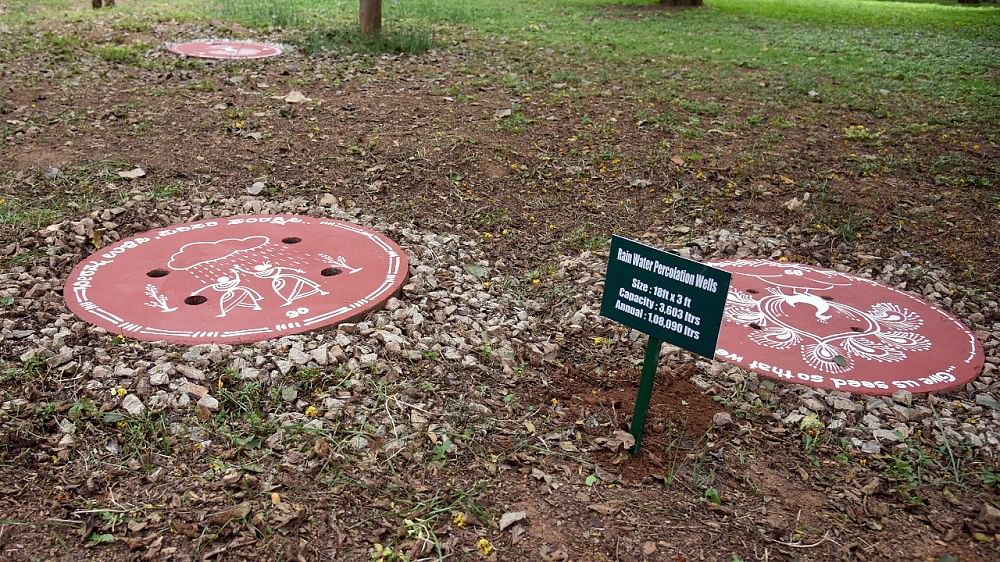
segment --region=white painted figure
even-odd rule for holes
[[[218,277],[215,283],[206,286],[192,293],[196,295],[210,288],[222,293],[219,303],[221,312],[217,317],[225,317],[227,313],[236,308],[250,308],[256,311],[261,309],[259,302],[264,299],[258,292],[248,287],[242,287],[238,267],[230,270],[232,277],[224,276]]]
[[[287,306],[300,299],[316,294],[325,295],[330,293],[321,289],[318,283],[298,274],[306,272],[299,269],[275,266],[267,262],[253,266],[253,271],[242,270],[237,266],[239,270],[253,275],[261,279],[270,279],[273,291],[284,301],[282,306]]]

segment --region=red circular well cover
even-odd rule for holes
[[[762,260],[713,261],[711,265],[733,273],[715,358],[758,372],[769,378],[811,386],[866,394],[885,395],[904,389],[913,392],[932,392],[963,385],[979,375],[984,365],[984,351],[973,333],[939,308],[904,293],[869,280],[811,266]]]
[[[280,47],[262,43],[247,41],[225,40],[203,40],[170,45],[169,50],[177,54],[192,57],[212,59],[233,60],[258,59],[279,55],[283,52]]]
[[[249,342],[308,331],[357,318],[388,300],[405,283],[409,261],[397,245],[380,233],[339,220],[293,215],[252,215],[210,219],[153,230],[105,247],[75,266],[64,287],[64,300],[79,318],[126,337],[188,344]]]

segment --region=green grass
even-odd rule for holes
[[[0,172],[0,235],[18,237],[57,222],[66,216],[87,211],[112,202],[121,192],[109,191],[108,185],[115,181],[123,182],[116,174],[117,170],[131,169],[132,163],[120,160],[98,160],[85,165],[65,168],[53,179],[46,179],[39,176],[29,179],[20,179],[12,172]],[[112,113],[121,118],[127,115],[131,108],[124,105],[117,105],[112,108]],[[26,259],[35,257],[22,253],[23,258],[12,258],[7,262],[14,265],[18,259]]]
[[[343,50],[366,53],[418,54],[429,51],[435,44],[430,32],[417,28],[388,28],[376,35],[369,37],[362,36],[354,27],[343,25],[336,28],[318,28],[308,31],[304,37],[298,41],[299,47],[307,54],[330,50]]]
[[[36,21],[40,18],[73,19],[99,17],[114,18],[122,28],[141,28],[142,19],[176,18],[182,20],[219,18],[266,30],[287,30],[306,53],[332,48],[365,52],[418,53],[470,32],[487,41],[510,46],[524,55],[513,73],[551,75],[555,82],[577,83],[582,79],[603,84],[629,77],[667,91],[664,78],[688,65],[698,65],[685,71],[688,91],[717,92],[719,84],[791,107],[808,102],[810,91],[818,92],[820,100],[880,116],[903,112],[914,104],[910,94],[950,109],[947,118],[960,121],[998,118],[996,63],[1000,58],[1000,5],[959,5],[952,2],[910,2],[845,0],[709,0],[703,9],[676,11],[655,10],[655,0],[412,0],[383,2],[384,31],[380,37],[365,41],[356,34],[357,0],[229,0],[131,3],[97,14],[82,4],[63,0],[45,0],[27,5],[19,3],[0,20]],[[718,110],[709,101],[693,110],[705,116]],[[51,36],[57,54],[75,46]],[[132,53],[107,51],[106,57],[132,60]],[[521,82],[520,89],[539,87],[545,80]],[[758,82],[769,83],[767,90],[754,92]]]
[[[106,61],[136,66],[142,66],[148,61],[147,52],[152,46],[141,43],[136,43],[125,45],[119,45],[111,44],[94,46],[94,52],[97,56]]]
[[[21,230],[36,230],[51,223],[62,215],[55,209],[40,207],[25,202],[5,201],[0,202],[0,227],[9,226]]]
[[[707,66],[708,72],[689,71],[689,89],[713,92],[720,80],[732,88],[752,90],[758,81],[772,83],[771,89],[758,95],[792,106],[808,102],[810,90],[820,93],[820,99],[879,116],[887,116],[894,107],[913,103],[904,97],[912,93],[943,106],[954,106],[953,119],[997,118],[995,61],[1000,60],[1000,8],[995,5],[968,6],[934,2],[915,3],[843,0],[712,0],[702,9],[677,12],[652,9],[654,0],[490,0],[415,0],[383,3],[385,35],[373,44],[361,40],[354,31],[358,3],[352,0],[215,0],[207,11],[245,24],[265,28],[298,29],[306,33],[300,44],[307,53],[338,46],[361,51],[416,53],[431,48],[432,37],[453,37],[468,31],[512,45],[524,46],[524,71],[543,64],[549,73],[552,59],[565,62],[552,82],[609,81],[626,77],[661,85],[665,76],[688,64]],[[716,102],[690,102],[692,113],[709,116],[720,110]],[[518,81],[520,94],[541,84]],[[533,60],[540,48],[553,50]]]
[[[310,54],[326,50],[344,50],[366,53],[396,53],[419,54],[434,47],[433,34],[425,25],[413,26],[398,18],[386,17],[382,33],[371,37],[362,37],[356,28],[358,3],[344,0],[330,0],[319,2],[304,0],[279,1],[275,0],[215,0],[205,8],[213,15],[259,29],[295,30],[302,33],[294,40],[305,53]]]

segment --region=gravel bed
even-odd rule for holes
[[[10,364],[41,362],[62,390],[91,396],[103,411],[140,415],[146,410],[218,410],[222,376],[280,389],[287,408],[271,414],[282,424],[304,424],[319,429],[346,419],[375,428],[368,435],[357,434],[349,445],[361,452],[377,437],[386,452],[420,456],[425,450],[409,446],[414,436],[433,432],[447,439],[454,420],[490,417],[502,404],[472,390],[485,384],[502,394],[530,370],[542,373],[551,362],[559,362],[569,346],[597,337],[606,338],[617,357],[641,358],[644,336],[598,316],[607,254],[586,252],[556,261],[536,286],[502,262],[489,262],[479,242],[385,223],[328,194],[313,201],[298,199],[277,203],[246,196],[218,201],[159,202],[133,198],[118,208],[94,211],[84,218],[48,226],[33,236],[0,249],[6,257],[32,252],[37,258],[32,266],[16,266],[0,274],[0,297],[8,302],[0,329],[0,344]],[[411,275],[400,296],[356,324],[247,345],[201,345],[190,347],[124,340],[79,320],[62,304],[61,284],[73,266],[92,251],[96,239],[103,245],[159,226],[243,213],[300,213],[353,221],[388,234],[411,256]],[[778,233],[748,222],[738,232],[719,230],[693,239],[687,228],[643,237],[643,241],[696,259],[754,257],[816,263],[917,294],[949,311],[975,330],[987,353],[984,373],[963,388],[935,396],[900,391],[890,397],[871,397],[774,382],[725,363],[700,359],[669,346],[661,360],[695,362],[693,382],[725,403],[729,413],[759,413],[774,428],[820,424],[850,448],[865,453],[885,453],[906,446],[911,435],[931,435],[938,444],[994,455],[1000,442],[1000,379],[1000,312],[995,294],[979,292],[950,281],[948,274],[901,251],[886,251],[881,255],[851,253],[848,247],[834,248],[842,258],[832,263],[816,256],[830,255],[830,237],[795,229]],[[299,396],[282,383],[289,374],[305,369],[340,369],[345,381],[321,397]],[[402,382],[402,394],[382,403],[374,399],[366,378]],[[422,389],[419,377],[454,384],[451,391]],[[0,403],[0,416],[28,404],[29,396]],[[716,423],[746,429],[747,417],[717,416]],[[172,430],[199,440],[198,430],[176,422]],[[73,424],[65,422],[60,445],[73,445]],[[413,365],[434,365],[421,376],[410,371]]]

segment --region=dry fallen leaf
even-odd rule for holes
[[[670,157],[670,158],[672,162],[679,166],[683,166],[684,164],[684,160],[681,156],[677,155],[674,155]]]
[[[589,505],[587,509],[606,515],[613,515],[622,510],[624,506],[624,502],[619,500],[613,500],[611,501]]]
[[[297,104],[312,101],[311,98],[306,97],[303,93],[297,90],[291,90],[283,99],[286,103]]]
[[[580,450],[572,443],[567,441],[563,441],[559,443],[561,449],[567,452],[576,452]]]
[[[507,512],[502,515],[499,521],[499,530],[502,531],[514,524],[527,518],[527,513],[524,511],[518,511],[514,512]]]
[[[134,168],[134,169],[126,171],[121,171],[117,172],[117,175],[122,178],[129,179],[137,179],[145,176],[146,174],[145,170],[139,167]]]
[[[613,451],[616,451],[622,448],[627,450],[632,448],[635,444],[635,439],[632,434],[623,430],[616,430],[612,436],[606,442],[605,447]]]
[[[300,519],[305,513],[304,509],[299,505],[286,502],[282,502],[276,505],[274,510],[269,513],[269,522],[272,528],[283,528]]]
[[[878,477],[873,478],[866,484],[860,489],[862,493],[867,496],[874,495],[878,490],[880,486],[881,482]]]
[[[213,525],[222,525],[232,520],[245,519],[251,510],[251,506],[250,502],[244,502],[208,515],[205,521]]]
[[[786,208],[792,211],[797,211],[801,210],[804,206],[804,201],[794,196],[793,198],[785,202],[784,205]]]

